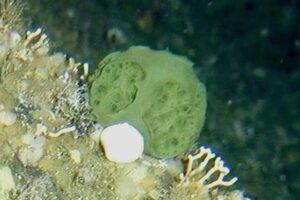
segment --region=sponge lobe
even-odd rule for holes
[[[199,129],[199,115],[201,112],[200,94],[205,92],[199,86],[199,93],[196,95],[189,92],[187,87],[185,88],[177,82],[167,82],[156,88],[155,95],[156,97],[149,109],[146,111],[143,119],[149,130],[150,138],[150,142],[148,150],[151,154],[160,155],[160,157],[168,157],[177,155],[182,153],[183,149],[186,150],[192,145],[198,135]]]
[[[134,102],[138,89],[135,82],[142,80],[144,76],[144,73],[137,63],[126,61],[124,62],[110,62],[100,65],[100,70],[95,79],[91,88],[92,106],[97,113],[101,113],[101,115],[109,115],[117,113],[125,108]]]

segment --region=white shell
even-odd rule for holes
[[[105,152],[105,156],[111,161],[119,163],[125,163],[132,162],[141,157],[144,149],[144,142],[143,137],[139,131],[135,128],[127,123],[122,123],[120,124],[113,125],[104,129],[100,137],[100,141],[102,145]]]

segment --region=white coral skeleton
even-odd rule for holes
[[[44,135],[52,137],[58,137],[62,135],[63,134],[75,131],[76,129],[76,127],[74,126],[66,127],[59,130],[55,132],[51,131],[49,131],[47,127],[45,125],[41,124],[37,124],[36,132],[35,135]]]
[[[48,53],[49,49],[49,44],[48,40],[47,35],[43,33],[41,28],[38,28],[38,29],[32,32],[27,30],[25,40],[21,44],[23,48],[22,47],[18,53],[17,51],[16,57],[23,61],[29,61],[33,60],[33,56],[34,54],[39,55],[45,55]]]
[[[186,159],[187,161],[187,165],[184,173],[180,173],[180,182],[184,184],[196,184],[199,186],[205,186],[210,189],[221,186],[232,186],[237,180],[237,176],[228,181],[224,180],[224,177],[230,172],[229,168],[224,166],[224,161],[222,161],[220,157],[216,157],[216,155],[208,148],[200,147],[195,155],[188,155]],[[209,162],[215,160],[212,167],[207,166]],[[198,161],[201,160],[196,167],[194,166],[196,161]]]

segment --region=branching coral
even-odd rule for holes
[[[229,180],[224,180],[225,176],[229,174],[230,170],[224,166],[224,162],[221,158],[216,156],[209,148],[201,147],[195,152],[197,153],[187,155],[183,160],[185,165],[184,172],[180,174],[179,178],[179,182],[172,188],[170,194],[169,199],[176,200],[182,199],[195,200],[201,199],[204,200],[217,200],[221,199],[228,200],[249,200],[243,196],[243,192],[237,190],[231,192],[227,190],[222,190],[221,188],[232,186],[238,179],[235,177]]]
[[[47,36],[42,31],[40,28],[35,31],[27,31],[23,37],[17,30],[16,24],[18,21],[20,16],[21,6],[19,5],[19,1],[7,0],[3,0],[0,4],[0,58],[5,58],[4,61],[10,60],[10,62],[3,62],[0,71],[0,78],[2,79],[5,75],[18,69],[22,66],[22,62],[30,62],[34,60],[34,56],[46,56],[49,50],[49,45]]]
[[[216,155],[208,148],[201,147],[195,155],[188,155],[186,159],[187,161],[187,165],[184,173],[180,174],[180,179],[181,183],[189,184],[191,183],[196,184],[200,186],[205,186],[209,189],[220,186],[230,186],[234,184],[238,179],[235,177],[228,181],[223,180],[226,175],[230,172],[229,168],[224,166],[224,161],[222,161],[220,157],[216,157]],[[208,163],[215,158],[213,166],[209,169]],[[203,160],[199,162],[197,167],[194,167],[195,162],[201,159]],[[217,179],[212,181],[213,175],[217,175]],[[197,179],[199,180],[194,180]]]

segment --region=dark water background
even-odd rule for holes
[[[73,56],[78,60],[90,62],[93,67],[106,55],[112,51],[125,49],[133,45],[145,45],[157,49],[168,49],[174,53],[185,55],[195,63],[195,68],[201,80],[206,84],[208,93],[208,106],[206,123],[198,144],[208,146],[221,155],[231,169],[233,174],[240,178],[235,187],[243,190],[253,198],[270,200],[289,199],[299,199],[300,191],[300,82],[300,2],[295,0],[267,0],[261,1],[241,0],[237,1],[229,0],[218,0],[214,1],[200,0],[179,0],[165,1],[159,0],[147,1],[133,0],[129,1],[117,0],[62,0],[58,1],[44,0],[30,0],[25,11],[25,16],[32,28],[42,26],[49,35],[56,50],[60,50]]]

